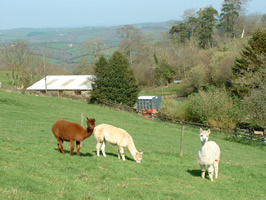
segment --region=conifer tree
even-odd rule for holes
[[[248,45],[244,47],[244,49],[241,54],[241,58],[236,58],[234,66],[232,68],[232,87],[231,89],[233,93],[242,98],[248,95],[252,89],[258,89],[265,93],[265,65],[266,57],[265,59],[266,45],[266,30],[258,30],[252,34],[252,38],[248,41]]]
[[[173,37],[175,33],[176,35],[178,40],[182,41],[180,42],[185,42],[186,39],[189,39],[190,34],[189,29],[189,28],[186,23],[180,23],[180,24],[176,26],[172,26],[172,27],[169,32]]]
[[[213,7],[209,6],[210,7],[207,7],[202,10],[202,9],[198,12],[199,28],[197,33],[199,36],[199,46],[202,48],[212,47],[213,45],[213,39],[214,29],[216,21],[216,20],[215,16],[219,13]]]
[[[108,63],[104,56],[101,56],[98,62],[96,62],[95,67],[95,74],[97,78],[95,79],[93,84],[92,85],[93,90],[91,96],[91,102],[93,103],[95,102],[102,103],[102,102],[107,100],[108,98],[108,94],[107,90],[108,86]]]
[[[192,39],[195,37],[198,39],[199,43],[199,47],[203,48],[212,47],[214,42],[213,41],[213,37],[216,20],[216,16],[218,15],[218,11],[211,6],[201,9],[197,12],[197,17],[189,17],[187,21],[176,26],[172,26],[172,27],[169,32],[172,36],[176,36],[179,41],[184,42],[188,39]]]
[[[94,85],[93,84],[92,100],[101,103],[104,101],[111,101],[117,103],[124,104],[129,106],[133,106],[136,103],[139,90],[139,87],[136,81],[133,71],[130,67],[127,58],[118,51],[115,51],[111,57],[108,62],[102,55],[96,65],[95,71],[97,78]]]
[[[220,16],[220,22],[217,26],[220,30],[220,31],[230,35],[232,38],[235,37],[236,32],[235,27],[236,20],[239,15],[240,9],[240,2],[232,3],[234,2],[227,1],[223,3],[223,4]]]

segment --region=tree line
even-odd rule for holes
[[[50,63],[47,58],[47,55],[43,51],[41,56],[36,56],[32,51],[32,47],[26,42],[22,40],[16,40],[10,44],[8,44],[3,48],[1,50],[1,54],[0,58],[2,67],[10,71],[10,76],[12,81],[12,85],[17,88],[23,89],[28,87],[33,83],[39,80],[45,76],[51,74],[66,74],[67,71]]]

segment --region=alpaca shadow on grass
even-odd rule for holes
[[[118,154],[111,153],[105,152],[106,154],[106,156],[112,156],[118,158]],[[130,157],[126,156],[125,157],[126,160],[135,161],[135,160]],[[101,154],[100,152],[100,156],[104,156]],[[94,151],[95,153],[96,156],[96,151]],[[122,158],[121,157],[121,159],[122,159]]]
[[[90,153],[84,153],[80,152],[80,156],[85,157],[91,157],[94,156]],[[65,154],[70,154],[70,151],[68,150],[64,150]],[[77,152],[74,151],[73,154],[73,156],[77,156]],[[55,150],[59,152],[58,148],[55,148]]]
[[[192,176],[201,177],[201,170],[197,170],[199,169],[195,170],[188,170],[186,171],[192,175]]]

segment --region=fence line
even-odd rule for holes
[[[172,118],[170,118],[167,116],[159,114],[155,115],[152,113],[148,112],[149,115],[151,119],[170,122],[181,125],[180,151],[179,155],[183,157],[184,137],[184,126],[197,127],[203,127],[212,128],[219,132],[228,134],[229,136],[233,135],[237,137],[239,136],[244,138],[248,138],[251,141],[255,140],[256,141],[266,141],[264,135],[255,135],[251,130],[239,129],[233,129],[222,127],[208,125],[199,123],[191,122],[184,121]],[[8,118],[1,118],[1,115],[0,118],[0,128],[4,130],[1,131],[10,131],[10,126],[7,125],[10,123],[14,124],[13,128],[15,129],[19,129],[25,131],[30,132],[34,129],[35,130],[37,129],[41,131],[47,130],[48,126],[50,130],[50,128],[53,123],[54,122],[42,122],[44,121],[38,122],[33,122],[30,120],[16,120]],[[128,106],[123,105],[105,101],[102,105],[103,105],[116,109],[122,110],[128,112],[132,112],[136,113],[136,109],[133,108]],[[76,115],[78,114],[81,118],[81,124],[83,124],[83,113],[71,112],[71,113]],[[15,113],[32,114],[31,112],[9,111],[8,110],[9,114],[11,112]],[[58,117],[59,116],[53,115],[54,116]],[[3,111],[2,109],[1,112]]]
[[[182,125],[187,125],[193,127],[201,127],[210,128],[222,133],[224,133],[231,136],[235,136],[238,137],[238,136],[254,140],[259,140],[264,141],[265,139],[264,135],[262,135],[254,134],[254,130],[242,129],[238,128],[232,129],[224,127],[214,126],[206,124],[185,121],[172,118],[169,117],[161,114],[154,115],[154,113],[146,112],[148,113],[148,117],[153,119],[156,120],[165,121],[175,123]],[[110,107],[114,109],[123,110],[123,111],[137,113],[136,109],[122,104],[119,104],[108,101],[103,101],[101,105],[104,105]],[[32,114],[30,109],[29,112],[18,111],[6,110],[1,109],[1,113],[6,112],[10,113],[31,114]],[[73,115],[80,116],[81,112],[76,111],[78,112],[67,112],[68,115]],[[50,115],[56,118],[54,119],[58,118],[58,115],[54,115]],[[12,119],[7,119],[10,120],[14,120]]]
[[[154,120],[157,120],[171,122],[179,124],[183,126],[185,125],[193,127],[200,127],[211,128],[215,130],[216,131],[232,136],[248,138],[248,139],[255,140],[265,141],[266,139],[264,135],[256,134],[255,134],[253,130],[249,129],[245,129],[235,128],[235,129],[224,127],[216,126],[205,124],[193,122],[190,122],[182,120],[175,119],[161,114],[158,114],[154,115],[154,113],[149,112],[145,112],[148,113],[148,118],[150,118]],[[114,103],[110,101],[102,101],[103,105],[117,109],[126,111],[131,112],[137,112],[136,109],[125,105],[121,104]]]
[[[155,115],[152,113],[148,112],[148,117],[154,120],[157,120],[170,122],[178,124],[182,126],[182,133],[180,134],[183,134],[183,127],[184,125],[197,128],[200,127],[210,128],[221,133],[223,133],[229,136],[233,136],[241,138],[246,138],[250,140],[265,141],[266,141],[265,135],[263,134],[261,135],[255,134],[253,130],[243,129],[238,128],[232,129],[224,127],[214,126],[206,124],[191,122],[176,119],[160,114],[160,113]],[[3,121],[11,121],[17,126],[33,126],[37,125],[41,126],[46,125],[50,125],[54,122],[48,123],[50,122],[36,122],[21,120],[16,120],[9,118],[1,118],[1,116],[0,115],[0,127],[4,127],[5,125],[1,123]],[[136,109],[122,104],[119,104],[108,101],[103,101],[101,105],[102,106],[106,106],[115,109],[122,110],[127,112],[136,113]],[[24,115],[27,114],[33,114],[30,112],[34,110],[29,110],[29,112],[17,111],[5,110],[1,109],[1,113],[5,112],[12,113],[19,113]],[[77,111],[75,112],[67,112],[67,115],[72,115],[81,116],[81,125],[83,121],[82,112]],[[54,115],[50,115],[56,118],[54,119],[58,118],[58,115]],[[184,154],[181,151],[180,154]]]

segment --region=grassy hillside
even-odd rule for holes
[[[264,184],[266,176],[265,169],[266,153],[264,148],[249,146],[228,141],[218,134],[212,132],[210,140],[214,140],[219,144],[222,153],[221,157],[219,178],[213,182],[201,179],[199,167],[196,162],[196,155],[200,145],[198,134],[198,129],[185,127],[184,156],[179,157],[179,146],[181,129],[178,125],[145,119],[133,113],[121,112],[98,106],[90,105],[73,100],[50,97],[33,96],[6,92],[0,90],[0,195],[0,199],[266,199],[266,193]],[[81,112],[86,116],[96,118],[96,124],[107,123],[120,127],[126,130],[132,135],[137,149],[144,152],[142,164],[137,164],[127,150],[126,153],[127,161],[117,159],[117,146],[106,145],[107,158],[97,157],[95,151],[96,142],[93,136],[84,141],[80,158],[75,154],[71,157],[69,153],[69,143],[64,143],[65,154],[59,154],[56,140],[51,131],[51,127],[55,120],[64,119],[80,123]]]

